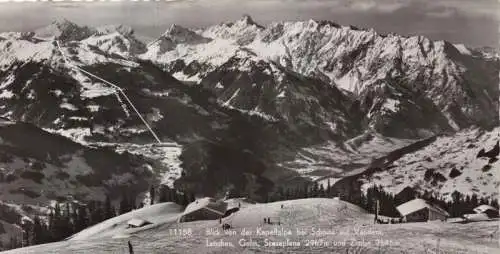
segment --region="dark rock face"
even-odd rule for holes
[[[500,148],[500,144],[498,141],[493,148],[484,154],[491,159],[499,156]]]
[[[454,178],[462,174],[462,172],[461,172],[455,168],[454,168],[450,171],[449,176],[450,178]]]

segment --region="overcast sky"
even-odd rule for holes
[[[247,0],[186,0],[138,2],[124,0],[117,2],[71,2],[70,0],[59,2],[4,3],[0,0],[0,31],[29,31],[47,24],[56,19],[66,18],[76,23],[94,26],[106,24],[125,24],[133,27],[139,35],[151,38],[157,37],[173,23],[189,27],[199,27],[238,19],[244,14],[250,14],[255,21],[264,25],[274,21],[320,19],[331,20],[343,25],[353,25],[366,28],[373,28],[382,34],[392,32],[404,35],[420,34],[438,40],[442,39],[475,47],[484,46],[499,47],[499,25],[500,17],[499,0]]]

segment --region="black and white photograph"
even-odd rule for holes
[[[302,253],[381,254],[500,254],[499,209],[500,172],[500,1],[496,0],[45,0],[0,0],[0,253],[12,254],[81,253],[165,254]]]

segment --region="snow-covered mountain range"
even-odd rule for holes
[[[321,142],[311,142],[302,146],[292,159],[284,158],[279,165],[307,175],[314,179],[322,179],[333,173],[335,179],[363,170],[373,159],[382,157],[391,151],[410,145],[418,139],[441,135],[431,147],[412,155],[423,159],[434,154],[449,154],[449,158],[442,158],[439,166],[426,164],[423,168],[431,170],[451,170],[450,165],[468,168],[473,164],[482,164],[474,157],[477,151],[464,148],[459,140],[466,137],[469,147],[492,147],[498,139],[498,125],[499,73],[500,67],[497,53],[491,50],[471,49],[462,44],[454,44],[444,41],[433,41],[422,36],[405,37],[394,34],[382,35],[371,29],[361,29],[351,26],[342,26],[329,21],[277,22],[264,27],[256,23],[248,15],[239,20],[196,30],[174,26],[156,40],[149,44],[147,52],[138,56],[152,61],[162,67],[178,79],[209,89],[216,94],[220,104],[251,114],[258,114],[269,119],[279,119],[313,138],[317,132]],[[478,172],[474,180],[453,179],[448,187],[428,187],[442,194],[451,194],[450,186],[466,193],[472,192],[484,195],[496,194],[497,181],[493,175],[498,174],[497,170],[488,176]],[[419,186],[424,174],[401,170],[401,166],[387,172],[382,179],[394,182],[390,176],[417,178],[411,181],[397,181],[396,190],[409,186]],[[489,179],[485,187],[491,190],[480,193],[477,181],[484,178]],[[486,130],[487,134],[480,136],[473,134],[480,130]],[[458,142],[440,144],[443,139]],[[457,144],[452,153],[448,145]],[[160,47],[168,41],[169,47]]]
[[[161,182],[207,195],[217,195],[233,190],[261,200],[277,185],[287,186],[309,181],[335,182],[354,175],[359,188],[375,182],[396,193],[407,186],[447,196],[452,189],[496,198],[500,168],[497,161],[484,161],[476,156],[480,149],[491,149],[498,140],[499,112],[499,80],[500,62],[498,54],[443,41],[434,41],[421,36],[405,37],[393,34],[383,35],[373,30],[339,25],[329,21],[277,22],[263,27],[246,16],[239,20],[195,30],[173,25],[154,41],[145,44],[135,38],[133,30],[124,26],[86,27],[63,20],[29,33],[0,33],[0,114],[9,124],[4,126],[17,135],[55,137],[44,140],[44,145],[29,148],[41,152],[59,144],[58,135],[65,136],[78,150],[94,149],[100,158],[122,156],[125,151],[140,157],[152,172],[150,178],[136,176],[149,184]],[[10,153],[24,163],[14,166],[10,162],[0,162],[1,172],[17,179],[1,187],[1,195],[9,195],[10,204],[28,203],[42,206],[49,203],[51,196],[25,198],[27,194],[7,194],[14,190],[32,190],[33,186],[70,185],[77,183],[49,177],[40,178],[40,183],[20,178],[33,158],[23,159],[23,148]],[[123,90],[165,144],[155,146],[151,135],[117,89],[88,75],[88,72],[115,84]],[[62,171],[71,176],[78,175],[72,165],[58,165],[43,161],[54,172]],[[66,195],[87,199],[97,193],[68,187]],[[14,126],[27,124],[38,130],[34,133]],[[103,185],[109,178],[96,176],[91,180]],[[376,166],[383,169],[369,174],[359,174]],[[438,173],[444,176],[435,181],[428,177]],[[132,179],[126,186],[135,186],[140,179]],[[1,138],[6,147],[12,144],[7,139]],[[422,145],[414,144],[423,139],[430,141]],[[385,157],[389,160],[379,165]]]
[[[366,114],[369,125],[379,132],[395,135],[408,136],[407,129],[416,129],[415,123],[424,131],[456,130],[478,123],[493,126],[498,122],[490,121],[498,115],[488,109],[499,106],[495,94],[498,90],[497,82],[498,62],[497,58],[491,58],[480,52],[444,41],[433,41],[421,36],[405,37],[392,34],[382,35],[372,30],[363,30],[350,26],[343,26],[327,21],[282,22],[274,23],[266,27],[259,26],[249,16],[245,17],[233,23],[225,23],[197,31],[183,30],[177,26],[174,30],[183,32],[172,33],[168,31],[157,40],[149,45],[146,53],[139,56],[163,65],[177,78],[200,83],[235,57],[246,60],[237,62],[240,66],[232,66],[231,70],[249,73],[253,62],[263,61],[274,64],[307,77],[315,77],[352,95],[359,101],[361,110]],[[405,121],[413,127],[406,128],[397,117],[401,114],[413,114],[415,122]],[[217,88],[219,92],[229,90],[233,93],[222,98],[227,100],[236,91],[222,82]],[[287,86],[278,86],[282,90],[276,93],[286,98]],[[387,128],[391,120],[400,122],[398,128]],[[177,42],[167,49],[160,46],[167,42]],[[477,75],[477,73],[488,73],[488,75]],[[414,138],[420,133],[412,133]]]

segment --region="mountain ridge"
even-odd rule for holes
[[[168,47],[160,51],[179,53],[178,49],[187,49],[194,54],[193,62],[180,54],[163,63],[157,61],[150,55],[125,54],[131,66],[135,65],[138,59],[150,60],[172,74],[175,78],[199,84],[215,94],[220,104],[247,113],[271,119],[291,119],[289,113],[276,115],[284,107],[279,103],[269,106],[252,102],[248,105],[248,92],[242,93],[252,85],[264,81],[255,74],[259,72],[259,62],[272,67],[268,72],[273,76],[273,68],[282,73],[266,82],[276,89],[267,100],[276,101],[304,97],[301,91],[289,92],[282,90],[301,79],[290,78],[296,75],[313,78],[304,82],[310,82],[314,79],[322,80],[324,86],[338,87],[340,91],[339,95],[350,97],[347,107],[356,120],[359,131],[343,137],[344,141],[362,133],[362,129],[395,137],[416,139],[443,132],[449,132],[475,125],[496,126],[495,122],[488,121],[496,113],[485,109],[479,114],[474,113],[481,108],[490,108],[495,102],[487,98],[489,92],[493,95],[498,92],[487,84],[482,86],[491,89],[476,102],[471,100],[478,92],[463,92],[460,65],[474,57],[463,53],[464,49],[460,50],[450,43],[433,42],[422,36],[404,37],[389,34],[381,36],[372,29],[362,29],[339,25],[330,21],[276,22],[265,27],[257,24],[248,15],[235,22],[211,26],[203,30],[194,31],[174,24],[161,36],[173,42]],[[346,49],[342,40],[337,41],[336,47],[344,51],[336,61],[337,71],[351,73],[358,69],[351,67],[359,62],[380,60],[364,60],[370,57],[392,60],[378,68],[372,68],[375,72],[363,75],[380,76],[380,79],[368,80],[366,84],[353,85],[354,91],[346,85],[347,80],[331,81],[332,77],[316,71],[308,74],[300,66],[306,63],[295,62],[291,55],[310,57],[310,52],[316,48],[302,47],[299,41],[305,41],[313,46],[319,43],[323,52],[328,52],[324,45],[329,45],[334,42],[335,36],[345,37],[360,49]],[[92,48],[97,45],[86,38],[80,43],[66,43],[63,50],[84,65],[108,62],[114,51],[98,46],[99,52]],[[433,63],[425,62],[413,64],[418,67],[420,63],[425,69],[417,71],[418,75],[403,62],[410,58],[404,56],[403,45],[408,45],[419,50],[412,53],[416,59],[426,59],[428,53],[437,48],[442,51],[436,55],[437,59],[446,59],[449,54],[460,59],[459,65],[453,62],[447,67],[440,62]],[[451,93],[456,99],[464,95],[471,105],[467,108],[457,108],[458,102],[436,95],[442,91],[427,85],[414,86],[406,84],[412,84],[421,79],[434,83],[442,82],[449,87],[459,87]],[[322,113],[312,121],[307,119],[315,113],[311,111],[298,114],[300,123],[319,129],[330,127],[330,132],[336,135],[336,124]],[[289,46],[277,49],[278,57],[273,60],[265,53],[257,51],[256,47],[267,41],[272,42],[278,41],[290,45],[298,45],[293,49]],[[395,44],[397,51],[378,50],[376,54],[369,55],[373,41],[385,41]],[[254,101],[265,101],[266,92],[260,85],[250,90]],[[451,75],[439,76],[432,70],[428,75],[428,65],[433,66],[442,65],[443,71],[457,71]],[[308,104],[317,98],[324,101],[332,100],[315,91],[304,105]],[[203,51],[207,48],[215,45],[223,50]],[[76,25],[63,21],[64,27],[70,28]],[[483,72],[484,67],[473,69],[474,73]],[[332,112],[338,109],[323,109],[319,112]],[[133,31],[125,29],[125,33],[133,37]],[[230,38],[221,44],[219,37]],[[325,41],[323,33],[333,36]],[[295,42],[293,36],[294,32],[300,40]],[[155,47],[154,43],[147,46],[148,50]],[[117,58],[115,63],[123,64],[122,60]],[[329,54],[324,54],[320,57],[328,59]],[[74,47],[78,54],[70,54]],[[233,79],[225,85],[221,81]],[[285,42],[283,38],[290,38],[291,42]],[[203,53],[206,57],[198,56],[197,53]],[[401,40],[407,40],[406,44],[401,44]],[[499,78],[492,77],[489,82]],[[467,84],[466,89],[474,86]],[[113,33],[113,29],[104,30]],[[284,48],[285,54],[279,53]],[[170,68],[168,61],[173,61]],[[346,64],[348,69],[342,70]],[[332,139],[323,137],[326,141]],[[93,58],[102,60],[88,60]]]
[[[415,97],[422,90],[448,121],[449,127],[456,129],[471,123],[462,123],[463,119],[482,115],[471,112],[479,112],[496,105],[496,101],[484,95],[481,89],[489,89],[489,93],[498,93],[490,84],[495,83],[495,76],[490,80],[481,80],[476,77],[472,78],[465,73],[463,65],[467,63],[467,68],[477,68],[473,62],[480,56],[464,55],[450,43],[442,41],[433,42],[422,36],[407,37],[404,41],[401,36],[390,35],[380,36],[373,30],[351,30],[346,27],[332,26],[329,22],[323,25],[312,20],[305,22],[274,23],[265,28],[263,34],[259,34],[253,29],[249,35],[243,30],[243,37],[250,37],[251,42],[240,45],[240,37],[227,39],[227,35],[232,33],[231,27],[224,25],[217,25],[197,32],[207,37],[211,37],[215,40],[219,39],[219,44],[213,41],[201,46],[186,46],[178,45],[176,50],[155,56],[154,45],[149,45],[150,51],[141,57],[166,66],[166,70],[174,74],[178,78],[193,81],[198,83],[209,73],[243,49],[252,51],[258,56],[280,64],[306,76],[315,76],[349,91],[360,97],[364,97],[367,92],[379,86],[401,86],[396,83],[423,83],[421,88],[415,87],[407,87]],[[297,29],[297,35],[303,37],[302,41],[313,40],[315,34],[329,33],[340,38],[356,33],[358,37],[351,37],[360,48],[345,46],[347,42],[339,41],[339,45],[330,45],[331,38],[324,42],[318,39],[310,44],[326,43],[331,46],[321,48],[321,56],[315,56],[317,48],[307,48],[298,43],[293,52],[291,46],[282,47],[275,43],[286,40],[279,38],[284,32],[289,40],[294,32],[285,32],[284,26]],[[452,98],[445,100],[439,95],[449,87],[453,87]],[[295,54],[297,59],[313,58],[312,67],[308,67],[306,62],[302,63],[288,57]],[[478,99],[474,101],[463,101],[462,96],[467,93],[473,92]],[[493,67],[478,71],[497,71],[499,63],[497,59],[492,61]],[[168,68],[169,62],[175,64],[171,66],[185,66],[189,71],[183,72],[182,67]],[[394,52],[381,50],[392,47],[400,48]],[[331,60],[315,63],[314,57]],[[273,46],[265,43],[267,37],[272,38]],[[333,47],[342,48],[343,53],[336,53]],[[403,46],[412,50],[399,52]],[[472,88],[482,83],[486,83],[480,88]],[[449,61],[449,55],[458,59]],[[377,61],[386,61],[381,67]],[[316,32],[325,28],[329,31]],[[269,55],[266,48],[272,53],[277,55]],[[492,114],[484,118],[492,119]],[[219,47],[219,50],[207,50]],[[441,83],[442,87],[433,85]],[[468,106],[460,108],[460,104]],[[375,50],[370,48],[378,45]],[[338,35],[332,31],[339,31]],[[362,101],[366,98],[358,98]]]

